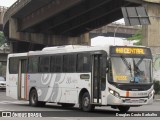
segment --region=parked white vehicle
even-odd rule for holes
[[[5,77],[1,77],[0,75],[0,89],[6,89],[6,82],[4,78]]]

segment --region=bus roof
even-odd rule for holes
[[[84,52],[87,51],[92,51],[103,50],[108,52],[109,54],[109,46],[107,47],[108,46],[103,47],[97,46],[99,47],[95,46],[97,47],[93,46],[89,46],[73,45],[65,45],[67,46],[63,46],[47,47],[44,48],[40,51],[31,51],[24,53],[17,53],[9,54],[8,57],[25,56],[34,55],[49,54],[65,53],[81,52],[84,51]]]
[[[106,46],[90,46],[74,45],[64,45],[66,46],[62,46],[46,47],[44,48],[40,51],[31,51],[24,53],[17,53],[9,54],[8,57],[25,56],[36,55],[47,54],[51,54],[66,53],[80,52],[87,51],[85,52],[90,51],[94,51],[103,50],[107,52],[109,55],[109,48],[111,47],[110,45]],[[143,46],[122,46],[125,47],[145,47]],[[121,46],[116,46],[119,47]],[[146,46],[145,48],[147,48]]]

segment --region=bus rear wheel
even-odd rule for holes
[[[29,96],[29,102],[30,106],[34,106],[34,107],[38,106],[38,98],[37,91],[34,89],[32,89]]]
[[[90,96],[88,92],[85,92],[82,97],[82,102],[81,103],[82,105],[81,106],[83,111],[84,111],[88,112],[94,110],[95,106],[91,104],[90,103],[91,99],[90,101]]]
[[[119,111],[124,113],[129,112],[127,111],[131,108],[128,106],[118,106]]]
[[[41,107],[45,106],[46,103],[41,101],[38,101],[38,95],[36,89],[32,89],[29,96],[29,105],[35,107]]]

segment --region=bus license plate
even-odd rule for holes
[[[144,100],[138,99],[134,99],[130,100],[126,100],[126,103],[144,103]]]

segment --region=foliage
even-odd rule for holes
[[[134,45],[139,46],[143,45],[142,44],[142,40],[141,39],[139,40],[135,43],[134,44]]]
[[[154,84],[155,95],[156,94],[160,94],[160,81],[156,81],[155,79]]]
[[[3,43],[4,45],[5,39],[3,32],[0,32],[0,47]]]
[[[126,39],[130,41],[137,40],[137,42],[133,44],[135,45],[139,46],[137,45],[142,45],[142,30],[139,30],[136,34],[132,35],[132,37]]]

